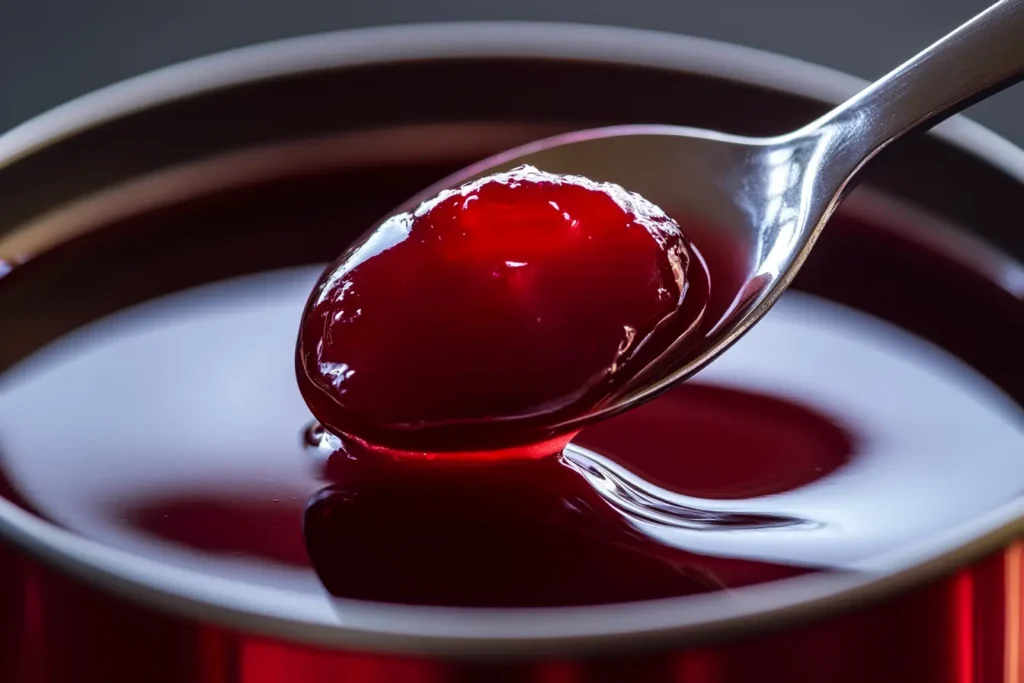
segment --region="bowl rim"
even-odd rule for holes
[[[818,574],[775,582],[769,590],[752,587],[721,594],[612,605],[561,608],[483,609],[413,606],[344,601],[336,623],[316,623],[297,619],[284,603],[275,614],[250,610],[243,599],[212,579],[208,597],[196,598],[187,570],[171,568],[109,548],[59,528],[0,498],[0,535],[53,566],[133,600],[188,617],[285,640],[352,649],[468,657],[533,657],[543,654],[582,654],[660,645],[678,647],[759,627],[780,625],[874,600],[955,568],[1007,542],[1024,531],[1024,496],[926,543],[933,549],[929,560],[883,575]],[[123,81],[70,101],[0,135],[0,168],[84,131],[138,111],[235,85],[323,69],[435,59],[472,58],[542,58],[661,68],[752,84],[829,103],[841,102],[867,84],[860,79],[789,57],[706,39],[642,30],[570,24],[519,22],[470,22],[410,25],[331,32],[245,47],[173,65]],[[1024,150],[964,117],[955,117],[938,126],[932,134],[1024,183]]]

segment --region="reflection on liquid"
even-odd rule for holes
[[[564,460],[582,476],[606,502],[630,519],[695,531],[713,532],[718,531],[763,530],[779,528],[806,529],[817,526],[816,522],[782,514],[769,514],[752,511],[731,511],[723,507],[719,509],[708,507],[706,499],[692,498],[688,500],[682,496],[662,495],[648,482],[643,480],[625,467],[606,461],[576,446],[571,446],[564,451]]]
[[[398,603],[467,606],[551,606],[598,604],[694,594],[795,576],[806,569],[752,561],[702,556],[653,540],[607,502],[577,469],[562,459],[525,460],[486,466],[466,466],[397,464],[372,456],[343,456],[330,468],[338,482],[314,497],[306,511],[304,529],[310,557],[321,580],[332,594],[343,597]]]

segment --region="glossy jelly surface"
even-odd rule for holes
[[[706,306],[709,274],[677,223],[649,201],[616,185],[522,167],[449,190],[409,212],[391,217],[343,255],[318,282],[302,320],[297,356],[299,387],[317,419],[332,432],[396,454],[486,460],[550,455],[560,450],[576,431],[559,426],[601,404],[672,344],[695,329]]]

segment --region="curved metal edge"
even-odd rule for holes
[[[833,612],[874,600],[939,575],[1009,541],[1021,532],[1024,499],[1012,502],[950,533],[963,544],[954,550],[900,572],[884,575],[802,577],[774,583],[771,590],[739,589],[731,601],[693,597],[652,602],[551,610],[475,610],[351,604],[353,620],[393,626],[400,615],[399,628],[377,628],[338,624],[305,624],[289,619],[286,609],[277,615],[256,615],[240,607],[217,606],[187,595],[179,573],[107,548],[98,564],[94,544],[28,514],[7,501],[0,500],[0,532],[41,559],[114,592],[192,618],[208,619],[232,627],[294,641],[377,651],[480,657],[536,656],[542,653],[581,654],[670,644],[679,647],[769,625],[778,626],[819,614],[824,606]],[[467,57],[520,57],[582,60],[689,71],[754,84],[826,102],[839,102],[866,85],[863,80],[794,59],[714,41],[647,31],[591,26],[508,22],[437,24],[346,31],[292,39],[236,50],[175,65],[104,88],[45,113],[0,136],[0,168],[77,133],[143,109],[247,81],[272,78],[315,69],[413,60]],[[1024,152],[996,134],[960,116],[940,125],[933,134],[1024,182]],[[130,569],[131,577],[111,571],[113,563]]]

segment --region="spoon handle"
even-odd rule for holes
[[[849,175],[898,137],[926,125],[932,125],[977,101],[1024,78],[1024,0],[1001,0],[906,62],[828,114],[796,134],[829,135],[834,150],[847,159],[843,172]]]

